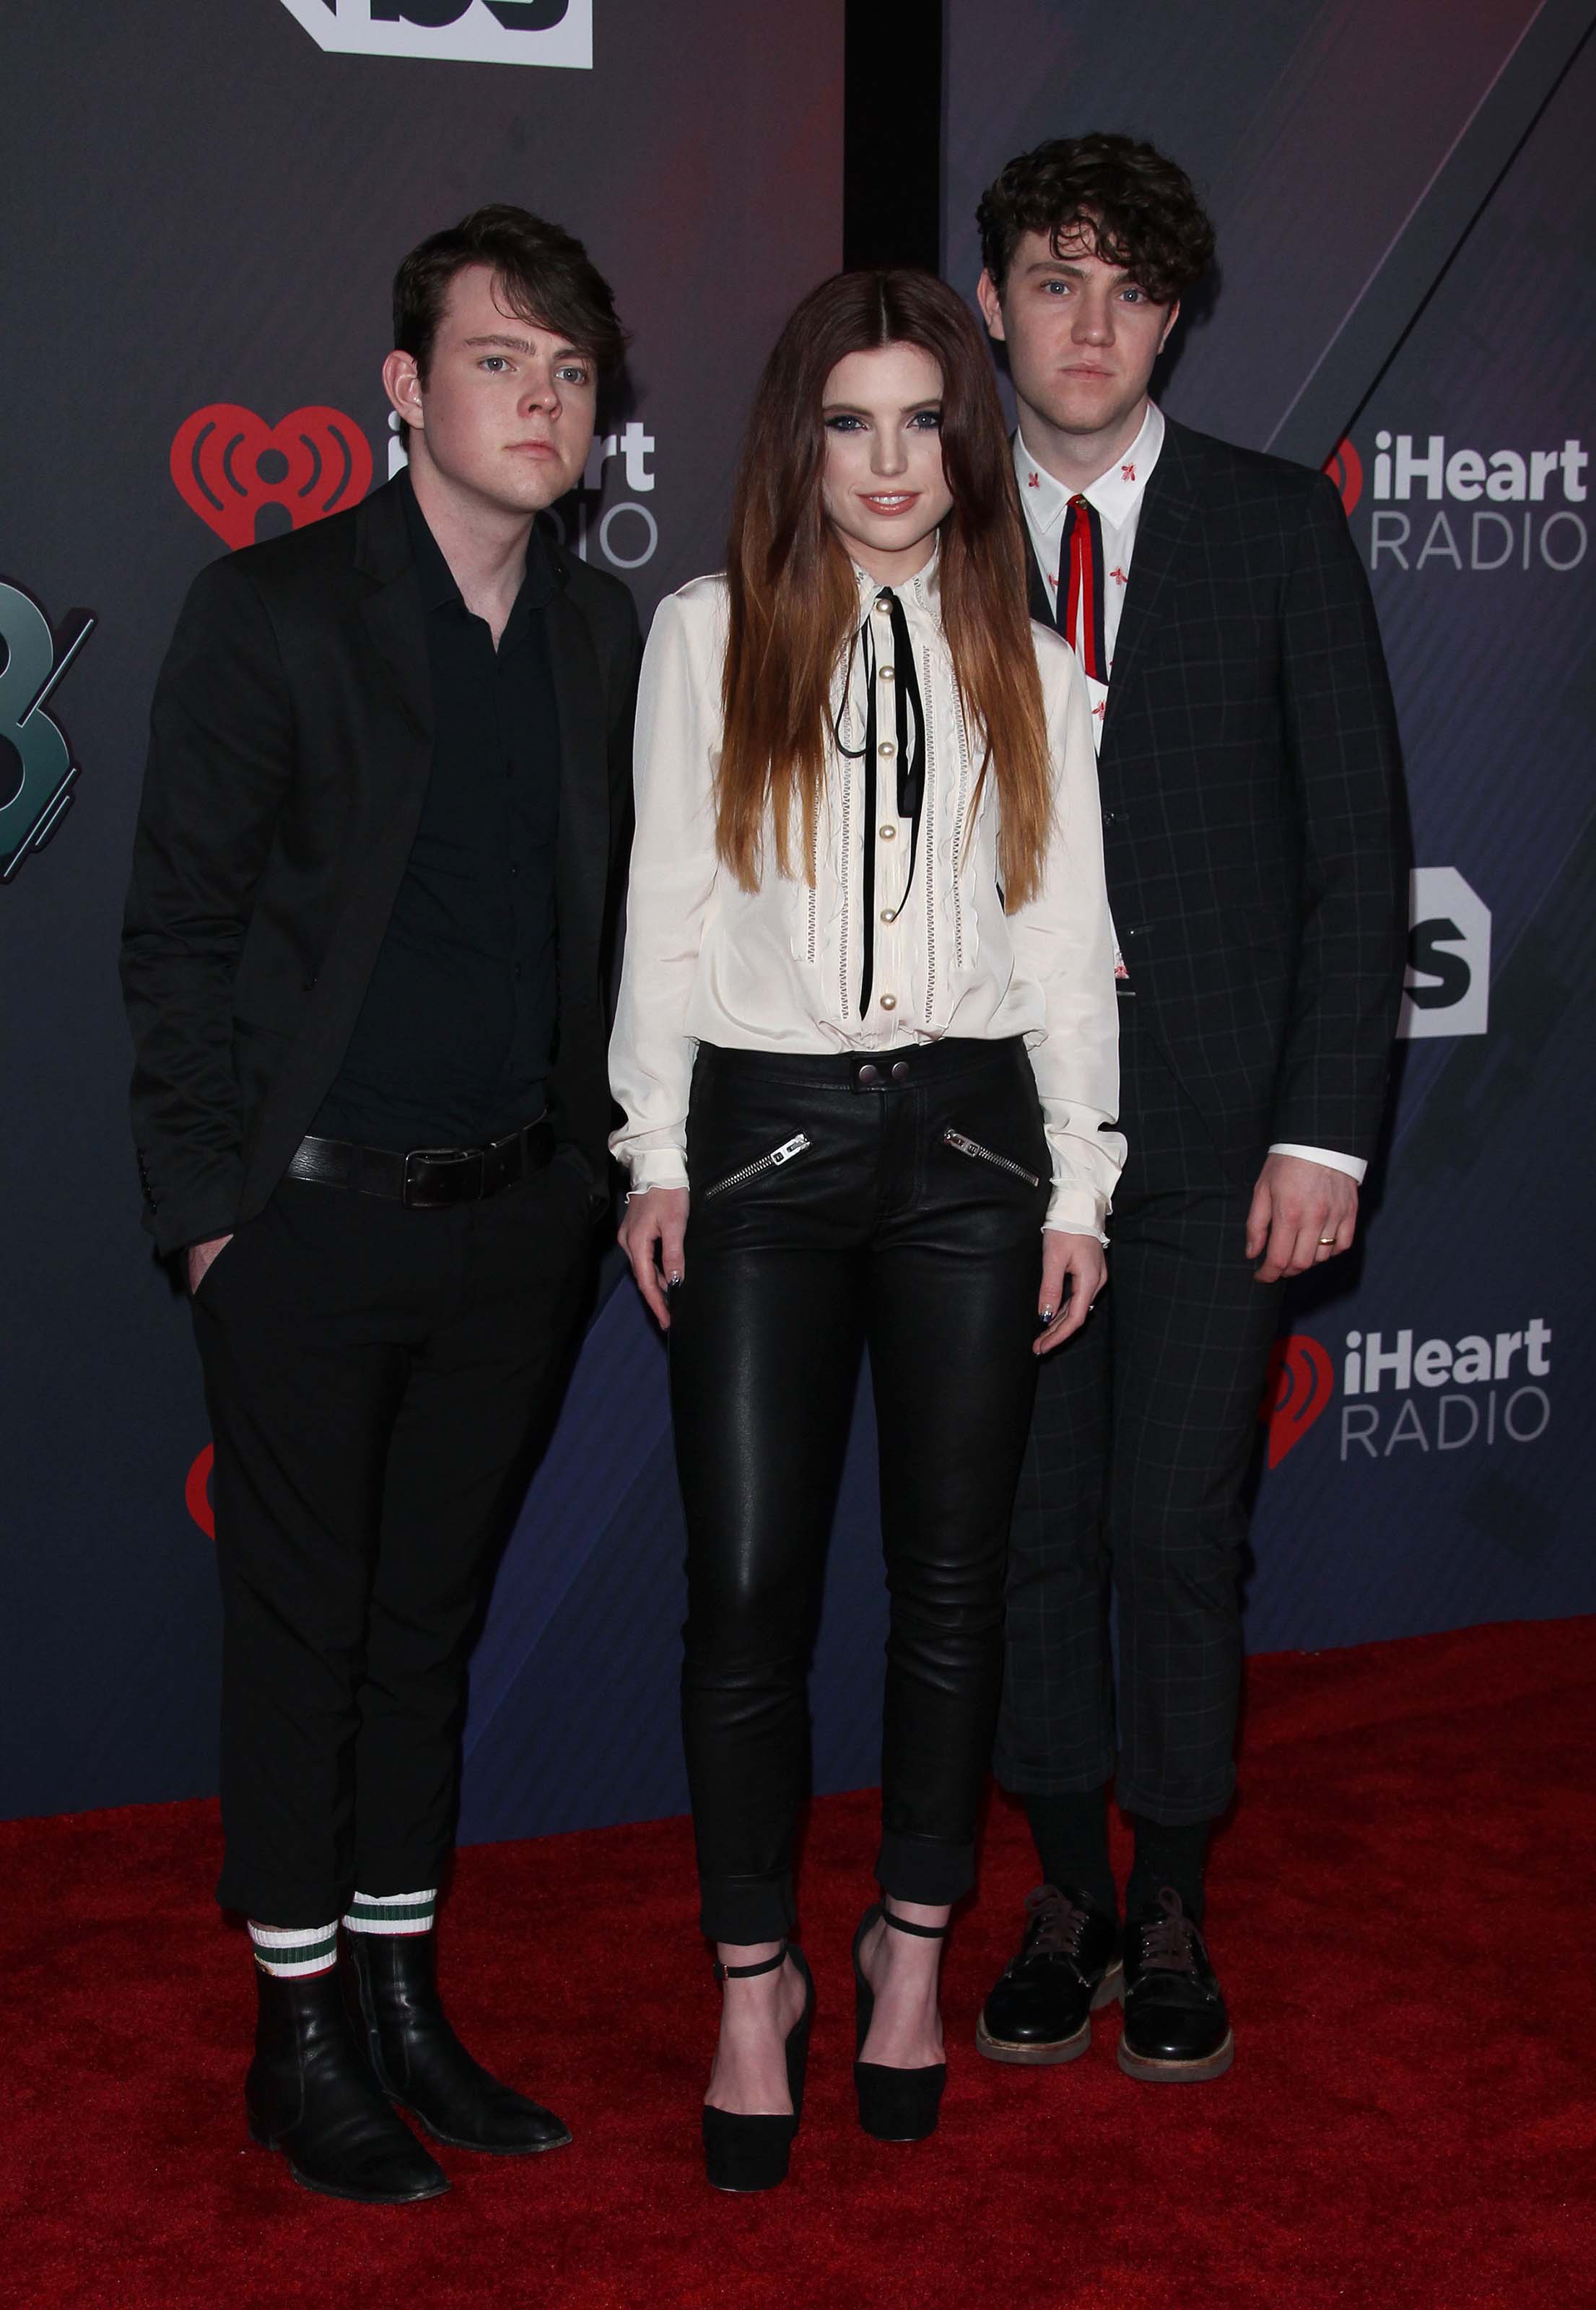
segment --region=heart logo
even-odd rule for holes
[[[213,1541],[215,1537],[214,1515],[210,1495],[210,1482],[214,1459],[213,1445],[207,1444],[196,1456],[188,1472],[185,1485],[185,1505],[194,1523]]]
[[[1326,461],[1323,469],[1333,482],[1341,498],[1345,513],[1349,517],[1355,508],[1362,494],[1364,475],[1361,457],[1349,437],[1343,439]]]
[[[1258,1418],[1268,1427],[1268,1465],[1271,1470],[1294,1448],[1327,1407],[1333,1391],[1333,1368],[1328,1350],[1310,1335],[1293,1334],[1274,1342]]]
[[[360,501],[370,484],[372,454],[362,430],[345,413],[326,406],[302,406],[270,428],[252,410],[235,404],[217,403],[194,412],[172,440],[169,463],[172,480],[186,503],[233,551],[255,542],[258,511],[268,503],[284,507],[295,529]]]

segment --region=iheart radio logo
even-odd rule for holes
[[[1328,1350],[1312,1336],[1294,1334],[1275,1342],[1258,1417],[1268,1426],[1268,1466],[1277,1466],[1321,1416],[1330,1401],[1334,1383],[1333,1367]]]
[[[270,428],[254,412],[236,404],[218,404],[197,410],[185,421],[172,442],[169,463],[172,479],[187,505],[234,551],[256,541],[258,512],[269,503],[284,507],[295,529],[360,501],[372,481],[372,455],[362,430],[343,412],[325,406],[302,406]]]
[[[185,1505],[193,1521],[213,1541],[215,1537],[214,1514],[210,1497],[210,1482],[214,1459],[213,1445],[207,1444],[196,1456],[188,1472],[185,1485]]]
[[[1326,461],[1323,469],[1334,482],[1341,498],[1345,513],[1349,517],[1362,495],[1364,477],[1361,457],[1349,436],[1343,439]]]

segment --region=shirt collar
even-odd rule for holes
[[[424,609],[429,612],[454,603],[464,604],[457,584],[420,507],[407,471],[400,476],[400,491]],[[541,531],[534,525],[528,538],[525,571],[513,614],[542,608],[558,589],[559,578],[554,560]]]
[[[1107,525],[1122,527],[1138,506],[1163,445],[1166,423],[1157,404],[1149,400],[1141,429],[1121,459],[1080,492]],[[1016,472],[1028,517],[1045,533],[1058,525],[1073,493],[1033,459],[1018,429],[1012,442]]]
[[[894,586],[865,571],[855,562],[852,564],[856,583],[861,617],[868,616],[882,591],[895,592],[908,614],[917,611],[935,621],[940,617],[940,534],[933,542],[932,556],[915,576]]]

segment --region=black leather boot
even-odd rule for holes
[[[344,1933],[343,1947],[350,2009],[374,2071],[384,2090],[417,2117],[434,2138],[455,2147],[506,2155],[528,2155],[563,2146],[571,2140],[568,2129],[554,2115],[497,2080],[465,2052],[444,2013],[436,1984],[434,1932],[408,1934]]]
[[[447,2177],[400,2120],[371,2076],[351,2032],[335,1970],[284,1979],[256,1967],[258,2013],[256,2054],[245,2083],[248,2128],[254,2141],[284,2154],[295,2179],[310,2190],[369,2204],[402,2204],[434,2197],[449,2188]]]

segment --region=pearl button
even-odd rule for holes
[[[897,910],[889,908],[881,911],[880,915],[880,920],[884,925],[891,925],[897,918]]]
[[[891,1012],[897,1008],[897,997],[889,994],[880,997],[880,1007],[884,1011]]]
[[[889,617],[891,605],[888,601],[879,600],[874,604],[876,613],[884,616]]]
[[[882,824],[879,829],[880,838],[886,842],[895,838],[896,833],[896,827],[890,824]]]
[[[879,668],[879,679],[883,682],[891,682],[894,678],[894,668],[890,665],[884,665]]]
[[[883,741],[879,743],[878,750],[879,755],[884,759],[891,759],[896,751],[895,741]]]

